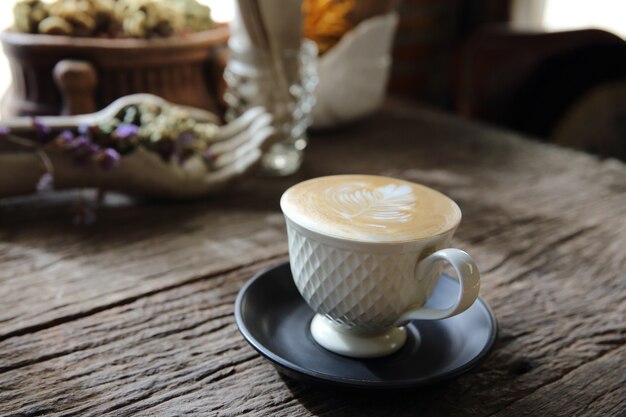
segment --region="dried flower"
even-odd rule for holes
[[[176,152],[176,145],[172,140],[168,139],[164,139],[159,141],[154,144],[152,148],[155,152],[159,154],[164,161],[170,161]]]
[[[79,159],[88,155],[91,148],[91,141],[89,137],[85,135],[79,135],[74,138],[72,142],[71,146],[69,150],[71,150],[75,157],[79,158]]]
[[[106,37],[133,37],[148,38],[157,36],[161,37],[205,30],[215,27],[215,23],[210,19],[210,9],[194,0],[58,0],[51,1],[29,0],[19,0],[14,8],[14,26],[19,32],[40,33],[52,35]]]
[[[48,192],[52,190],[53,188],[54,180],[53,175],[49,172],[45,172],[39,179],[37,184],[36,189],[38,193]]]
[[[195,136],[191,133],[187,132],[180,134],[178,138],[178,143],[183,146],[186,145],[190,144],[195,140]]]
[[[127,139],[135,137],[139,134],[139,127],[133,124],[122,123],[117,126],[112,135],[114,139]]]
[[[63,150],[69,150],[73,149],[75,136],[73,132],[69,130],[63,130],[54,140],[54,144],[59,148]]]
[[[116,168],[121,162],[121,156],[132,152],[141,147],[160,156],[166,162],[183,164],[190,158],[196,156],[201,157],[208,166],[215,157],[210,148],[211,144],[217,140],[218,126],[212,122],[194,119],[188,112],[178,106],[150,103],[127,106],[115,116],[101,125],[94,126],[84,125],[74,129],[67,129],[60,132],[54,132],[39,118],[33,118],[32,124],[36,134],[36,140],[12,136],[9,129],[0,125],[0,138],[6,135],[6,139],[33,150],[37,153],[45,169],[37,184],[37,191],[42,192],[52,190],[54,182],[54,167],[47,152],[54,150],[63,153],[82,166],[95,165],[106,171]]]
[[[89,154],[94,155],[101,151],[102,147],[99,146],[99,145],[92,143],[89,144],[88,152]]]
[[[90,135],[92,132],[93,134],[94,127],[90,125],[80,125],[77,130],[80,135]]]
[[[106,148],[98,151],[95,156],[95,161],[103,170],[108,171],[113,169],[120,164],[120,156],[118,152],[111,148]]]
[[[52,138],[51,134],[51,130],[49,126],[45,125],[41,119],[36,116],[33,120],[33,126],[37,133],[37,138],[39,143],[44,144],[48,143]]]

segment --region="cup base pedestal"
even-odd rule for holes
[[[352,330],[341,327],[323,316],[316,314],[311,322],[310,328],[312,336],[317,343],[329,351],[345,356],[357,358],[375,358],[389,355],[400,349],[406,341],[407,336],[405,327],[391,327],[381,331],[369,333],[365,332]]]

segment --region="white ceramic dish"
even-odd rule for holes
[[[345,35],[339,43],[318,59],[318,72],[319,82],[315,91],[316,104],[312,111],[313,121],[312,128],[328,128],[348,123],[368,115],[378,109],[384,99],[392,61],[390,53],[399,15],[395,12],[363,21],[353,30]]]

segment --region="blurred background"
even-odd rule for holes
[[[404,0],[400,4],[400,21],[394,44],[392,73],[389,88],[392,94],[406,96],[430,106],[456,113],[464,117],[504,127],[547,141],[581,149],[601,155],[626,159],[626,5],[625,0]],[[233,3],[228,0],[201,0],[212,8],[214,20],[228,22],[233,17]],[[3,0],[0,4],[0,27],[11,25],[13,0]],[[0,56],[0,90],[4,91],[10,82],[10,74],[4,56]]]
[[[406,94],[433,105],[456,112],[465,117],[505,127],[545,140],[607,156],[626,159],[626,32],[626,2],[618,0],[486,0],[467,1],[445,0],[405,0],[401,6],[401,21],[395,45],[393,77],[390,87],[393,92]]]
[[[222,22],[227,22],[232,20],[234,10],[233,9],[233,1],[229,0],[199,0],[199,2],[208,5],[212,11],[212,16],[215,21]],[[13,22],[13,15],[12,11],[17,0],[0,0],[0,28],[4,29],[10,27]],[[11,81],[11,77],[7,60],[1,50],[0,52],[0,91],[3,92],[7,89]]]

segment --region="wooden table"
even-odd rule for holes
[[[74,197],[63,196],[0,202],[0,412],[4,415],[36,416],[177,415],[213,416],[264,415],[304,416],[465,415],[584,415],[613,416],[626,414],[626,165],[536,143],[513,135],[400,103],[391,103],[379,115],[358,126],[331,134],[314,135],[303,171],[295,178],[254,180],[225,195],[197,203],[131,203],[116,197],[100,210],[95,226],[73,227],[67,208]],[[459,202],[465,216],[454,243],[472,253],[483,272],[481,296],[495,309],[501,332],[494,351],[482,365],[453,381],[431,388],[381,394],[340,392],[305,385],[281,377],[272,366],[243,341],[234,324],[233,305],[238,290],[256,271],[287,260],[286,235],[278,204],[280,193],[288,186],[307,177],[348,172],[377,173],[418,181],[443,191]]]

